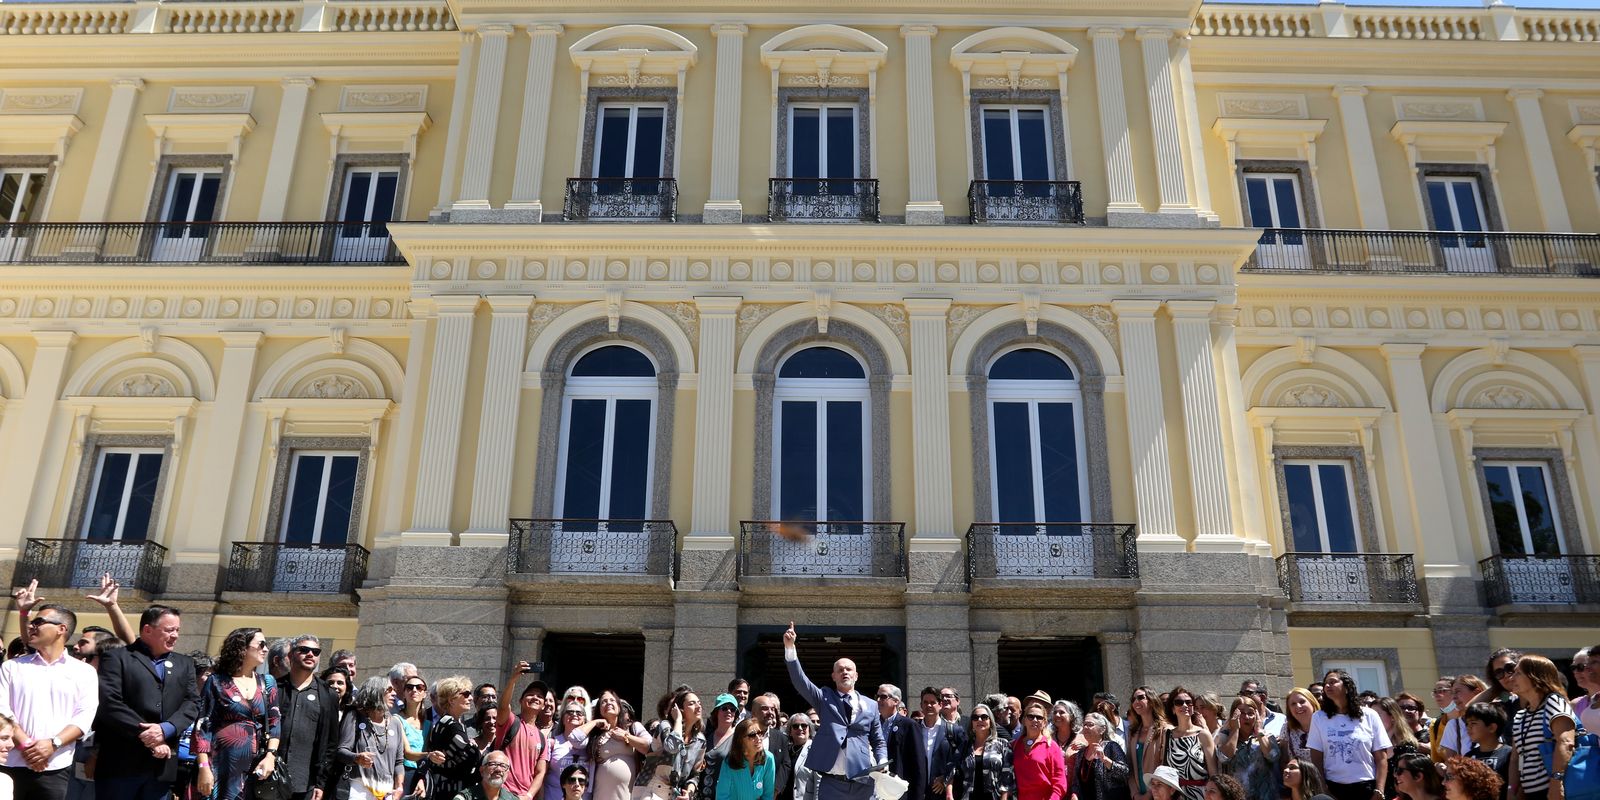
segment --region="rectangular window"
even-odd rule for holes
[[[291,466],[283,516],[282,542],[290,544],[342,545],[346,543],[353,513],[359,455],[345,451],[323,452],[296,452]]]
[[[162,202],[159,221],[166,224],[159,228],[152,254],[152,261],[181,261],[195,259],[201,254],[210,232],[210,226],[202,224],[215,220],[221,185],[222,174],[220,169],[185,168],[171,170]]]
[[[651,178],[664,176],[666,109],[665,105],[624,105],[602,104],[600,108],[592,177],[601,178]]]
[[[1349,674],[1359,689],[1363,691],[1371,690],[1381,697],[1389,695],[1388,670],[1385,662],[1378,660],[1325,660],[1322,664],[1322,674],[1335,670],[1343,670]]]
[[[851,179],[858,177],[859,138],[855,105],[797,104],[790,107],[788,177]]]
[[[1466,176],[1429,176],[1425,182],[1433,230],[1447,232],[1481,232],[1487,230],[1481,188],[1476,177]],[[1439,236],[1438,243],[1444,254],[1446,268],[1452,271],[1482,272],[1495,270],[1492,252],[1485,237],[1475,235]]]
[[[1489,501],[1493,532],[1502,555],[1520,555],[1559,556],[1564,550],[1561,533],[1561,523],[1554,501],[1555,496],[1550,477],[1548,464],[1541,462],[1511,461],[1485,461],[1482,468]]]
[[[398,168],[369,168],[363,167],[347,170],[339,219],[347,224],[341,235],[347,236],[387,237],[387,232],[385,224],[393,219],[399,176]]]
[[[0,224],[25,224],[33,221],[44,182],[45,174],[44,170],[0,169]]]
[[[83,538],[91,540],[144,540],[149,532],[164,454],[160,449],[107,447],[98,450],[95,470],[80,532]]]
[[[1293,551],[1303,553],[1359,553],[1353,484],[1349,462],[1339,460],[1295,460],[1283,462],[1283,472],[1288,503]]]
[[[985,179],[992,181],[1049,181],[1054,179],[1050,129],[1047,109],[1040,107],[1014,106],[985,106],[982,110],[982,126]]]

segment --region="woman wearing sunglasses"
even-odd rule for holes
[[[1214,740],[1197,708],[1197,695],[1179,685],[1169,693],[1164,706],[1167,722],[1145,755],[1145,772],[1152,774],[1157,766],[1171,767],[1178,774],[1180,795],[1187,800],[1203,800],[1207,776],[1217,773],[1216,749]]]
[[[1063,750],[1049,735],[1045,726],[1054,704],[1048,694],[1039,690],[1024,700],[1023,731],[1012,743],[1012,756],[1018,800],[1064,800],[1069,789]]]
[[[546,774],[544,797],[548,798],[563,797],[570,788],[563,783],[569,767],[576,764],[583,768],[583,797],[589,797],[588,777],[593,765],[587,761],[586,743],[589,734],[596,726],[596,722],[589,719],[586,705],[580,700],[570,699],[564,702],[556,726],[556,733],[549,741],[549,764]]]
[[[966,736],[971,745],[958,754],[957,768],[962,800],[1009,800],[1015,790],[1015,779],[1009,742],[997,735],[993,711],[987,704],[978,704],[972,709]]]
[[[1131,695],[1128,720],[1127,742],[1131,751],[1131,765],[1137,765],[1130,778],[1130,792],[1135,800],[1149,800],[1149,789],[1144,780],[1145,757],[1156,738],[1165,729],[1164,712],[1155,692],[1149,686],[1139,686]]]
[[[1546,657],[1529,654],[1519,659],[1509,678],[1502,681],[1518,696],[1521,706],[1511,723],[1513,756],[1512,773],[1513,795],[1519,795],[1525,800],[1562,800],[1564,793],[1562,777],[1573,752],[1577,719],[1567,699],[1559,669]]]
[[[727,758],[721,764],[715,800],[773,800],[776,790],[775,761],[769,757],[764,746],[766,735],[762,721],[754,716],[741,721],[735,728],[733,743]]]
[[[1330,795],[1337,800],[1383,800],[1388,782],[1388,762],[1392,745],[1379,713],[1359,702],[1359,690],[1350,674],[1342,669],[1326,672],[1321,709],[1314,716],[1308,744],[1312,751],[1312,760],[1325,774]]]
[[[399,700],[399,715],[404,735],[403,745],[405,771],[404,792],[409,796],[415,788],[419,761],[425,754],[427,711],[426,702],[429,687],[421,676],[412,676],[404,679]]]
[[[1494,770],[1482,762],[1466,757],[1459,756],[1451,758],[1438,767],[1442,780],[1444,800],[1498,800],[1502,797],[1503,783]]]
[[[214,786],[218,800],[238,800],[248,795],[247,783],[271,774],[275,770],[281,722],[276,683],[270,675],[257,676],[256,670],[265,661],[267,653],[266,639],[259,628],[239,628],[229,633],[223,642],[216,670],[201,689],[197,747],[198,769],[197,784],[202,795],[211,795]]]

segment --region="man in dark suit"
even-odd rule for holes
[[[168,795],[178,772],[177,737],[195,721],[198,713],[198,695],[194,663],[188,656],[174,652],[180,632],[180,612],[175,608],[153,604],[141,614],[138,639],[126,647],[103,654],[99,668],[100,703],[95,726],[97,749],[96,787],[98,800],[160,800]]]
[[[888,751],[889,771],[907,782],[913,788],[908,790],[908,797],[918,797],[910,793],[923,781],[923,774],[914,739],[916,722],[904,714],[904,701],[900,688],[891,684],[882,684],[877,688],[876,698]]]
[[[921,720],[913,725],[911,735],[923,779],[909,788],[906,797],[910,800],[945,800],[953,794],[948,784],[954,770],[956,757],[955,739],[950,725],[940,716],[940,691],[933,687],[925,687],[920,694]]]
[[[807,678],[798,660],[795,629],[792,623],[784,634],[785,663],[793,686],[803,700],[816,709],[820,720],[819,728],[810,746],[804,765],[818,774],[818,800],[867,800],[873,796],[874,788],[870,775],[876,768],[887,763],[887,748],[875,704],[855,689],[858,673],[853,660],[842,658],[833,663],[833,687],[819,688]]]

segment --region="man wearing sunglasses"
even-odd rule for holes
[[[331,687],[316,677],[323,647],[315,636],[304,634],[293,638],[289,644],[287,679],[279,684],[280,728],[281,733],[279,762],[286,771],[294,800],[320,800],[324,783],[331,775],[333,754],[339,742],[338,721],[338,699]]]
[[[153,604],[141,614],[138,638],[126,647],[101,653],[99,668],[100,707],[96,727],[97,766],[95,775],[97,796],[106,800],[158,800],[168,794],[177,776],[179,761],[174,756],[178,736],[197,720],[199,703],[194,664],[188,656],[174,652],[182,628],[179,609]]]
[[[67,654],[68,644],[73,641],[77,620],[75,614],[60,604],[48,603],[34,606],[26,630],[27,642],[34,652],[0,664],[0,714],[15,720],[15,748],[7,756],[2,770],[12,778],[14,800],[62,800],[65,796],[76,742],[92,727],[99,705],[98,683],[94,668]]]

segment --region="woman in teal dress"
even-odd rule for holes
[[[761,721],[754,716],[737,723],[728,756],[722,763],[716,787],[715,800],[773,800],[775,793],[775,764],[763,746],[766,734]]]

